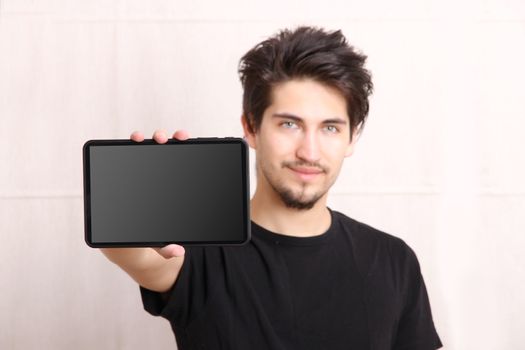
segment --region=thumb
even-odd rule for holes
[[[174,244],[170,244],[161,248],[154,248],[157,252],[158,253],[165,258],[168,259],[175,257],[180,257],[184,256],[185,252],[185,251],[184,247],[179,245]]]

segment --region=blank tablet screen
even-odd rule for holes
[[[120,246],[161,246],[168,243],[189,244],[243,244],[249,239],[249,215],[248,204],[249,198],[247,146],[242,139],[192,139],[185,141],[169,140],[168,144],[158,144],[150,139],[140,143],[127,140],[96,140],[87,142],[84,146],[84,179],[86,240],[89,245],[95,247]]]

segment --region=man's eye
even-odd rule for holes
[[[332,125],[328,125],[324,128],[329,132],[333,133],[337,133],[339,130],[336,126]]]
[[[281,123],[282,126],[289,129],[296,128],[297,128],[297,124],[295,122],[291,121],[285,121]]]

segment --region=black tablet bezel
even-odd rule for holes
[[[245,235],[243,240],[239,241],[176,241],[154,242],[92,242],[91,227],[91,211],[90,152],[90,147],[95,146],[113,146],[142,145],[146,147],[149,145],[160,145],[152,139],[147,139],[141,142],[136,142],[131,140],[113,139],[89,140],[83,146],[83,182],[84,204],[84,228],[85,232],[84,237],[86,244],[93,248],[126,247],[160,247],[171,244],[202,246],[209,245],[244,245],[250,240],[251,236],[249,176],[249,153],[248,146],[243,138],[226,137],[228,138],[194,138],[185,140],[169,139],[166,144],[240,144],[241,146],[242,170],[243,202],[243,223]]]

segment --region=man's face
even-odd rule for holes
[[[351,155],[357,137],[354,136],[350,144],[349,118],[344,97],[335,89],[311,80],[293,80],[273,87],[272,104],[265,110],[260,127],[255,134],[250,134],[244,123],[247,140],[256,153],[258,191],[262,185],[263,190],[274,191],[287,207],[299,209],[311,209],[318,200],[324,197],[337,178],[344,158]]]

